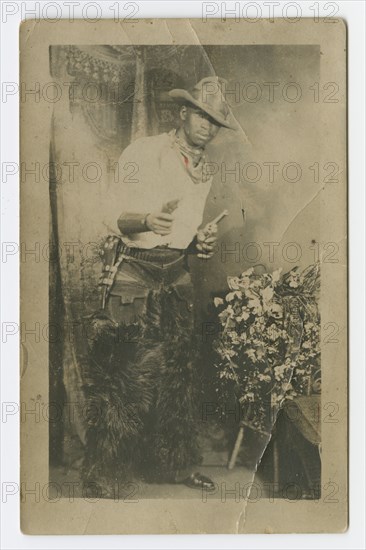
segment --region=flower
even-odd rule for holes
[[[274,292],[273,288],[272,288],[269,286],[267,286],[267,287],[260,291],[264,301],[267,302],[268,302],[273,298]]]
[[[248,302],[248,307],[252,309],[253,309],[253,313],[257,314],[262,312],[262,306],[259,299],[257,298],[253,298],[255,299],[250,299]]]
[[[281,319],[283,316],[283,310],[282,306],[279,303],[273,302],[269,305],[268,311],[271,316],[276,319]]]
[[[272,281],[275,283],[279,281],[280,280],[280,276],[282,271],[282,268],[275,270],[272,274]]]
[[[239,286],[238,281],[239,283],[239,278],[237,277],[227,277],[227,281],[228,285],[231,290],[239,290]]]
[[[231,302],[229,301],[233,301],[235,297],[237,298],[241,298],[241,293],[237,291],[233,291],[233,292],[227,294],[226,297],[226,301]]]

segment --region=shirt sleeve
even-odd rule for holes
[[[126,214],[128,216],[137,214],[139,217],[143,217],[150,213],[154,201],[152,192],[154,188],[153,184],[154,174],[156,172],[157,158],[153,156],[152,138],[140,138],[131,144],[124,150],[117,163],[111,190],[104,206],[104,224],[109,232],[120,234],[118,220]]]

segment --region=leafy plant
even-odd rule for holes
[[[215,365],[217,372],[217,393],[225,400],[230,392],[234,392],[242,408],[245,422],[260,431],[267,433],[271,431],[273,419],[285,398],[290,399],[310,392],[312,372],[320,370],[320,349],[319,342],[320,320],[316,300],[320,282],[319,264],[313,264],[300,274],[297,267],[282,276],[280,270],[257,275],[252,267],[237,277],[228,277],[229,291],[224,298],[215,297],[214,303],[217,308],[221,331],[214,344],[216,358]]]

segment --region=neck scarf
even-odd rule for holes
[[[169,134],[172,138],[172,142],[173,146],[183,161],[184,165],[192,180],[196,185],[203,181],[207,182],[208,176],[205,169],[206,159],[203,148],[190,146],[179,137],[176,130],[172,130]]]

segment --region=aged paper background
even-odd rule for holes
[[[108,501],[87,502],[83,499],[52,501],[42,496],[42,488],[48,485],[48,422],[33,422],[31,416],[21,423],[21,478],[24,494],[38,483],[41,488],[40,498],[23,497],[21,507],[21,525],[23,532],[33,534],[210,533],[341,532],[347,527],[347,253],[346,86],[346,30],[343,22],[315,22],[306,20],[290,24],[285,21],[262,21],[252,25],[247,22],[184,20],[142,20],[123,24],[105,20],[93,24],[77,21],[52,23],[27,21],[20,28],[21,82],[32,88],[37,81],[41,88],[52,80],[49,70],[49,46],[56,45],[124,44],[128,45],[167,44],[237,45],[244,44],[308,44],[320,46],[320,83],[337,82],[340,91],[338,103],[319,104],[320,127],[318,139],[304,145],[309,149],[316,148],[314,155],[322,166],[331,160],[341,166],[338,185],[324,184],[317,186],[309,202],[316,196],[320,203],[319,228],[320,243],[334,242],[339,245],[339,263],[322,263],[321,309],[322,319],[338,323],[337,343],[322,346],[322,402],[338,404],[337,422],[322,422],[322,473],[323,495],[319,501],[260,500],[251,503],[215,500],[142,500],[132,503]],[[27,165],[37,162],[44,167],[49,161],[49,149],[53,104],[42,100],[38,102],[27,100],[21,103],[21,161]],[[49,264],[43,261],[35,262],[27,260],[21,264],[21,319],[25,326],[48,325]],[[37,242],[46,243],[49,235],[49,182],[42,178],[37,184],[21,183],[21,241],[28,250]],[[22,366],[21,401],[31,410],[35,402],[48,403],[48,342],[41,337],[37,343],[25,344],[27,364]],[[303,208],[291,216],[287,224],[302,213]],[[311,222],[304,216],[304,227]],[[325,418],[330,411],[325,410],[321,413]],[[286,232],[286,224],[278,233]]]

